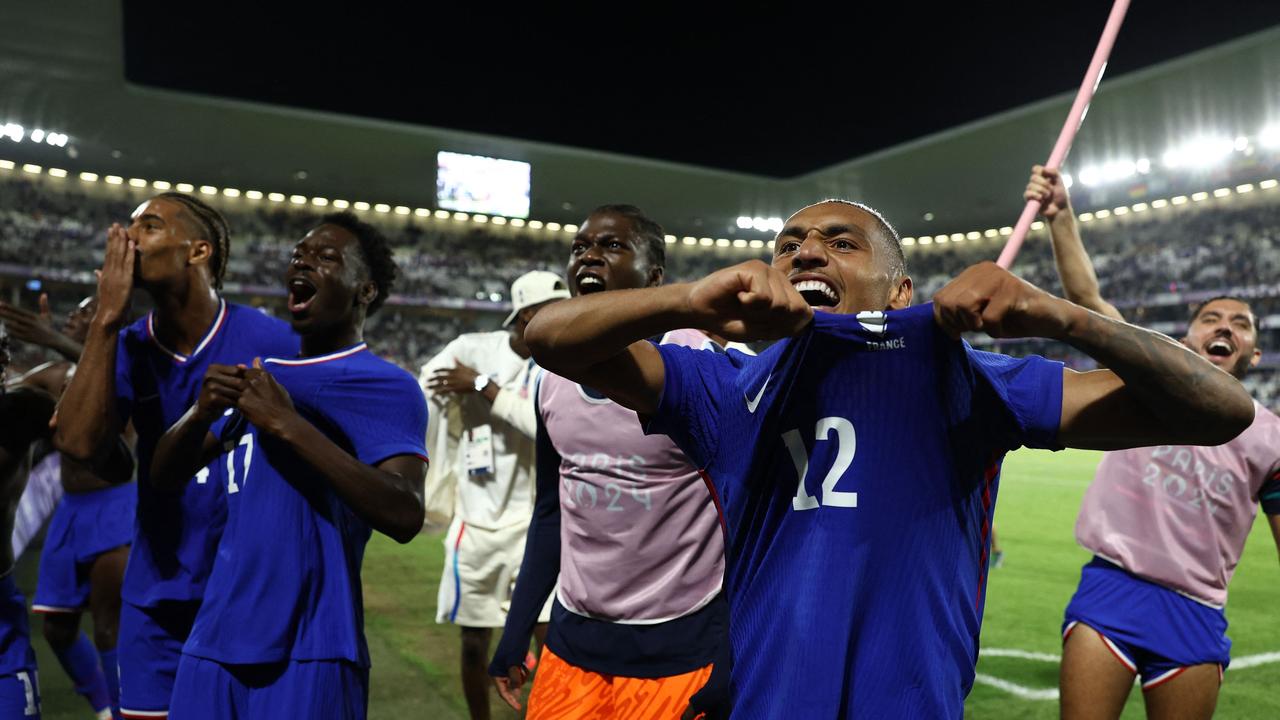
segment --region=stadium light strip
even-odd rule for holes
[[[435,210],[361,201],[351,201],[256,190],[243,190],[200,185],[197,191],[206,195],[257,202],[264,200],[306,207],[325,207],[408,216],[494,225],[577,234],[579,226],[548,221]],[[1211,198],[1223,199],[1256,191],[1274,191],[1280,188],[1280,179],[1272,178],[1250,183],[1135,203],[1131,205],[1077,213],[1077,220],[1083,224],[1129,214],[1138,214],[1206,201]],[[1001,228],[901,237],[903,246],[924,246],[999,239],[1011,235],[1013,227],[1005,226]],[[101,181],[115,185],[126,185],[139,189],[149,187],[163,191],[171,188],[184,193],[195,193],[198,187],[189,183],[131,178],[83,171],[74,175],[80,182],[88,184]],[[673,245],[760,250],[774,248],[774,240],[719,238],[665,235],[666,244]],[[18,171],[35,175],[45,174],[58,179],[71,178],[71,172],[61,168],[47,168],[33,164],[19,164],[13,160],[0,159],[0,172]],[[751,226],[757,218],[739,217],[738,227]],[[1038,220],[1031,225],[1033,230],[1043,230],[1044,222]]]
[[[19,144],[25,139],[37,144],[41,143],[56,147],[65,147],[69,140],[69,136],[59,132],[49,131],[39,128],[33,129],[28,133],[24,127],[16,123],[8,122],[0,125],[0,139],[6,139]]]
[[[1131,205],[1078,213],[1076,217],[1081,224],[1131,214],[1140,214],[1205,201],[1211,198],[1224,199],[1257,191],[1274,191],[1280,187],[1280,179],[1267,179],[1256,183],[1246,183],[1230,187],[1222,187],[1209,191],[1201,191],[1189,194],[1138,202]],[[981,238],[989,240],[1009,235],[1013,228],[1007,227],[991,228],[982,232],[954,233],[901,238],[903,246],[917,246],[961,242]],[[1035,230],[1043,229],[1044,222],[1038,221],[1031,226]]]
[[[396,215],[496,225],[575,234],[579,229],[578,225],[528,220],[523,218],[452,212],[443,209],[411,208],[406,206],[333,199],[275,192],[265,193],[257,189],[244,190],[186,183],[175,184],[161,180],[149,181],[139,178],[125,178],[113,175],[102,176],[97,173],[85,171],[76,175],[83,183],[94,183],[101,180],[114,185],[127,184],[131,187],[141,189],[149,186],[160,191],[175,190],[185,193],[198,193],[209,196],[220,195],[224,198],[243,198],[250,201],[266,200],[273,203],[285,203],[300,206],[325,207],[331,206],[338,209],[352,209],[358,212],[392,213]],[[0,159],[0,171],[20,170],[28,174],[47,174],[56,178],[70,177],[68,171],[60,168],[46,168],[32,164],[19,165],[13,161]],[[757,248],[756,241],[723,239],[716,245],[725,246]]]

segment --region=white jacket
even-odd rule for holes
[[[427,398],[430,413],[426,442],[430,459],[425,496],[429,523],[446,525],[455,512],[466,522],[477,527],[493,529],[529,522],[533,507],[535,475],[533,438],[536,426],[534,391],[540,369],[531,359],[522,358],[510,348],[508,331],[461,334],[421,368],[419,381]],[[425,390],[428,378],[438,369],[454,367],[459,362],[496,381],[500,389],[492,405],[476,393],[438,396]],[[494,463],[493,474],[469,475],[465,462],[467,431],[485,423],[492,428]]]

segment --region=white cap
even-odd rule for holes
[[[569,289],[563,280],[553,272],[537,270],[529,272],[516,279],[512,284],[511,291],[513,310],[503,323],[504,327],[510,325],[521,310],[553,300],[570,298]]]

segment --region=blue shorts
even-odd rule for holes
[[[347,661],[332,660],[300,661],[246,665],[227,665],[190,655],[182,655],[170,711],[171,720],[220,720],[224,718],[323,718],[335,720],[363,720],[367,715],[368,670]]]
[[[1226,636],[1227,622],[1223,610],[1204,605],[1174,591],[1136,576],[1108,561],[1095,557],[1082,571],[1079,587],[1066,609],[1063,630],[1064,641],[1078,623],[1097,631],[1115,657],[1132,672],[1142,677],[1144,691],[1176,676],[1186,667],[1203,664],[1217,664],[1222,672],[1229,663],[1231,642]]]
[[[165,716],[169,709],[183,644],[189,635],[200,604],[172,602],[153,608],[141,608],[126,601],[121,604],[117,649],[118,653],[121,713],[126,719],[141,720]]]
[[[132,542],[138,488],[133,482],[85,493],[66,493],[53,513],[40,560],[38,581],[32,609],[36,613],[80,612],[87,608],[90,594],[89,573],[93,562],[99,555]]]
[[[39,718],[39,697],[35,654],[30,644],[29,621],[24,597],[17,588],[11,574],[0,578],[0,720],[10,720],[16,718]]]

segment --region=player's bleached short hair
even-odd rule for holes
[[[855,207],[867,213],[875,219],[880,230],[884,246],[889,250],[890,260],[890,269],[895,278],[907,276],[905,257],[899,234],[889,221],[875,208],[862,202],[838,198],[829,198],[814,204],[836,203]]]

